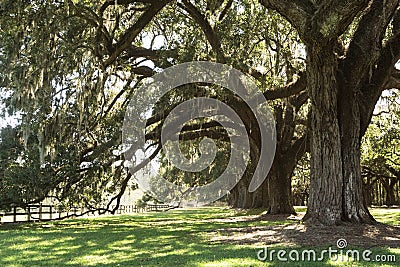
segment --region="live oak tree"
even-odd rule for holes
[[[261,2],[265,7],[276,10],[295,27],[306,46],[307,56],[307,83],[308,93],[311,100],[311,179],[309,203],[305,221],[327,224],[335,224],[345,221],[370,223],[374,221],[365,204],[362,192],[362,180],[360,172],[360,141],[368,126],[376,103],[382,91],[388,87],[392,76],[396,71],[394,67],[400,56],[399,1],[364,1],[360,0],[348,1],[274,1],[262,0]],[[341,36],[353,22],[356,29],[347,48],[341,45]],[[391,36],[384,41],[386,34]]]
[[[150,8],[144,3],[131,10],[127,9],[115,11],[107,2],[101,4],[72,1],[2,1],[1,6],[1,59],[2,89],[12,92],[6,103],[9,108],[22,114],[22,134],[26,149],[31,149],[26,145],[30,135],[34,134],[37,138],[37,151],[40,159],[36,166],[49,166],[56,178],[51,184],[51,191],[44,187],[37,195],[50,195],[68,205],[84,205],[90,208],[97,208],[112,196],[118,202],[123,192],[128,185],[129,175],[121,163],[121,127],[126,105],[138,82],[142,77],[152,75],[151,68],[137,65],[141,56],[154,57],[154,51],[138,48],[130,43],[166,3],[158,1]],[[124,64],[113,64],[127,43],[132,54]],[[31,179],[34,184],[37,177],[30,175],[26,179]],[[42,200],[32,194],[31,200]],[[112,209],[110,201],[105,209]],[[137,21],[131,26],[127,21]],[[115,39],[120,41],[118,45],[114,44]]]
[[[277,55],[274,64],[276,78],[286,72],[286,80],[291,81],[293,74],[298,71],[285,44],[279,38],[290,36],[291,32],[283,34],[278,32],[280,24],[276,16],[267,23],[274,22],[276,29],[265,27],[262,32],[257,31],[265,18],[263,9],[257,10],[257,15],[248,10],[258,8],[254,2],[235,3],[228,1],[222,5],[206,5],[199,8],[187,1],[175,4],[164,1],[105,1],[97,4],[78,1],[48,1],[43,3],[5,2],[1,5],[5,15],[2,24],[3,71],[5,87],[13,92],[8,102],[9,106],[23,113],[23,129],[25,140],[31,131],[37,134],[41,163],[47,162],[56,170],[60,178],[54,186],[56,197],[68,203],[81,203],[90,207],[96,207],[113,191],[120,192],[111,199],[118,201],[132,176],[125,173],[121,160],[120,147],[120,129],[126,104],[142,78],[153,75],[153,69],[139,64],[144,60],[152,61],[158,69],[189,60],[209,59],[232,65],[265,83],[267,77],[253,68],[258,65],[265,65],[262,49],[265,43],[275,47]],[[289,142],[298,140],[294,135],[294,114],[305,101],[305,78],[298,82],[273,90],[265,91],[266,99],[275,99],[303,92],[279,108],[283,113],[279,125],[282,130],[282,141]],[[248,194],[248,180],[238,194],[245,196],[235,206],[250,207],[269,205],[269,199],[259,198],[261,191],[268,195],[268,185],[263,185],[257,193]],[[280,192],[278,187],[270,190],[287,204],[271,201],[284,208],[271,208],[277,212],[294,211],[289,202],[290,182]],[[164,36],[166,45],[157,49],[153,48],[154,37],[149,48],[144,46],[141,40],[159,35]],[[162,122],[164,113],[173,107],[169,107],[164,111],[160,110],[148,123],[149,127]],[[252,117],[242,110],[242,116],[252,119],[245,120],[249,131],[253,130]],[[208,19],[217,15],[221,24],[211,27]],[[158,142],[157,133],[149,133],[148,139]],[[219,132],[214,126],[199,133],[204,136],[207,130]],[[273,30],[276,40],[264,35]],[[289,170],[285,175],[286,182],[290,174],[290,169],[278,167],[282,170]],[[181,27],[182,32],[180,36],[176,29],[168,30],[177,26]],[[64,169],[68,166],[68,172],[61,172],[58,161]],[[212,49],[205,53],[201,44]],[[258,162],[255,156],[249,168]],[[253,155],[257,154],[258,147],[254,146]],[[246,12],[237,17],[243,7]],[[248,24],[248,19],[252,19],[255,25]],[[257,131],[253,131],[253,137],[257,138]],[[287,39],[288,46],[295,44]],[[198,42],[191,45],[193,37]],[[270,180],[280,184],[280,179]],[[188,15],[195,23],[187,20]],[[226,33],[223,39],[220,33]],[[297,148],[301,142],[295,142]],[[264,87],[275,84],[267,83]],[[290,156],[296,153],[286,153]]]
[[[265,91],[264,95],[268,101],[283,97],[291,97],[284,101],[278,101],[272,104],[277,124],[277,139],[278,143],[273,165],[265,182],[254,192],[247,192],[255,166],[258,162],[257,156],[259,148],[256,141],[252,150],[250,164],[245,174],[234,189],[230,192],[228,203],[234,207],[245,208],[267,207],[271,213],[295,213],[291,201],[291,175],[297,161],[305,151],[307,142],[307,131],[296,129],[300,115],[300,109],[307,102],[306,85],[306,78],[302,77],[292,83],[293,75],[301,75],[302,66],[294,52],[301,49],[297,34],[292,27],[275,13],[269,12],[259,7],[257,3],[252,1],[229,1],[221,5],[217,9],[209,10],[208,6],[196,5],[188,1],[183,1],[179,5],[200,29],[208,42],[212,52],[204,57],[209,60],[215,60],[210,55],[214,57],[216,61],[228,64],[250,75],[259,82],[260,89]],[[237,110],[245,123],[252,140],[259,140],[257,128],[257,123],[252,116],[248,116],[243,110]],[[202,51],[202,42],[198,45],[193,45],[193,50]],[[262,65],[265,69],[263,73],[255,69],[257,65]],[[267,90],[266,88],[275,86],[275,90]],[[280,85],[285,82],[289,84],[284,86]],[[304,122],[307,116],[303,116]],[[189,60],[197,59],[193,57]],[[188,60],[187,56],[183,59]]]

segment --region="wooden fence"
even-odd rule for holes
[[[68,210],[59,210],[56,206],[52,205],[44,205],[41,204],[37,205],[29,205],[24,208],[14,207],[9,211],[0,211],[0,224],[7,223],[25,222],[40,221],[45,221],[54,220],[67,217],[77,217],[83,214],[87,217],[90,216],[97,216],[100,214],[96,211],[91,211],[84,208],[77,208],[75,207]],[[154,205],[148,205],[141,207],[134,205],[120,205],[114,214],[123,214],[145,212],[158,211],[162,211],[172,208],[168,205],[160,204],[156,204]],[[105,214],[111,214],[109,211]],[[110,208],[113,209],[115,206]]]

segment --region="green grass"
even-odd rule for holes
[[[382,208],[371,208],[370,211],[376,220],[383,223],[396,226],[400,226],[400,213],[398,208],[397,211],[396,211],[392,209]]]
[[[329,261],[319,262],[298,262],[290,264],[283,262],[262,262],[257,259],[257,251],[262,248],[258,245],[237,245],[210,241],[211,237],[217,233],[219,229],[235,227],[284,225],[294,222],[286,221],[267,221],[235,222],[235,220],[218,220],[224,218],[249,215],[255,213],[238,212],[225,208],[214,207],[185,210],[173,210],[162,213],[153,213],[85,219],[78,219],[55,222],[13,225],[4,225],[0,227],[0,266],[172,266],[176,267],[183,266],[379,266],[369,262],[350,262],[346,264]],[[380,221],[395,225],[400,222],[400,214],[389,210],[373,209],[373,213]],[[395,254],[398,263],[389,264],[380,266],[398,266],[400,259],[400,249],[375,248],[373,254]],[[267,249],[280,249],[280,247],[269,245]],[[317,252],[325,248],[317,247]]]

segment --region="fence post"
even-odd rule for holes
[[[17,211],[17,207],[15,205],[13,208],[13,222],[15,223],[17,220],[17,214],[16,216]]]
[[[30,222],[31,220],[31,216],[30,207],[28,204],[27,209],[27,221]]]
[[[52,220],[52,205],[50,205],[49,214],[49,219]]]
[[[42,205],[40,202],[39,207],[39,221],[42,221]]]

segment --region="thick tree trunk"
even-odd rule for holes
[[[342,166],[343,170],[343,209],[342,220],[346,221],[362,223],[370,223],[375,221],[370,214],[367,207],[367,203],[364,199],[363,188],[363,180],[361,175],[360,154],[361,154],[360,149],[361,138],[360,129],[360,113],[358,99],[356,94],[357,90],[352,86],[342,83],[340,87],[339,111],[340,121],[339,119],[341,134]]]
[[[308,46],[308,78],[309,92],[312,103],[312,114],[311,125],[312,129],[311,150],[311,172],[310,195],[308,210],[304,220],[311,223],[316,222],[327,225],[338,224],[344,221],[363,223],[373,223],[374,221],[368,210],[363,197],[363,187],[360,164],[360,119],[359,104],[356,97],[356,89],[339,80],[337,57],[334,53],[333,42],[325,45]]]
[[[292,161],[283,162],[279,155],[276,155],[272,166],[267,178],[268,180],[269,207],[268,212],[270,214],[296,214],[296,213],[293,207],[292,195],[291,178],[295,165]]]
[[[370,177],[367,177],[367,179],[365,183],[363,185],[363,190],[364,200],[366,204],[366,206],[370,206],[372,203],[374,197],[373,192],[373,184]]]
[[[255,208],[268,208],[268,212],[271,214],[295,214],[292,199],[291,177],[296,164],[296,155],[292,154],[284,156],[280,155],[278,150],[273,163],[266,179],[260,187],[253,193],[248,192],[248,187],[252,177],[252,171],[247,171],[245,175],[230,193],[228,197],[228,204],[235,208],[242,208],[246,209]]]
[[[311,140],[311,162],[310,193],[308,209],[303,221],[314,223],[320,223],[328,225],[337,224],[342,220],[342,192],[343,184],[340,133],[338,119],[337,95],[338,87],[336,79],[337,67],[337,58],[333,51],[334,44],[328,44],[323,47],[316,45],[313,46],[309,45],[307,51],[307,67],[308,88],[312,106],[311,129],[312,133]]]
[[[395,183],[387,182],[383,182],[382,184],[386,192],[386,197],[384,202],[386,206],[391,206],[396,204],[396,200],[394,191],[394,187]]]

